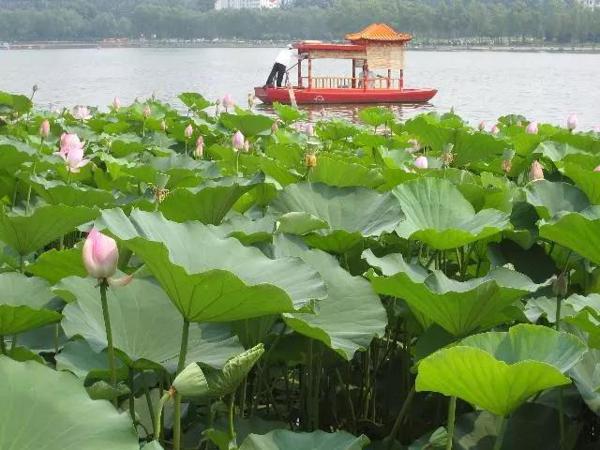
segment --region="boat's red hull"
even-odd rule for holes
[[[326,89],[302,88],[293,88],[297,104],[342,104],[371,103],[414,103],[427,102],[436,95],[437,90],[424,88],[420,89],[411,89],[409,88],[400,90],[386,89],[367,89],[345,88]],[[271,104],[276,102],[286,104],[291,103],[288,88],[271,88],[255,87],[255,94],[263,103]]]

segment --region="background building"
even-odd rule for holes
[[[214,8],[218,10],[223,9],[243,9],[248,8],[248,9],[271,8],[276,8],[280,7],[280,0],[217,0]]]

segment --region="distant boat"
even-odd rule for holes
[[[299,104],[384,103],[414,103],[427,102],[436,95],[438,89],[428,88],[404,88],[404,62],[405,44],[413,38],[410,34],[397,32],[387,25],[375,23],[360,32],[346,35],[347,43],[326,43],[319,41],[303,41],[295,43],[293,47],[297,49],[299,60],[297,67],[297,81],[295,85],[289,82],[289,68],[285,87],[264,86],[255,88],[255,94],[263,103],[270,104],[276,102],[289,104],[294,101]],[[317,59],[347,59],[352,61],[352,71],[350,76],[313,76],[313,62]],[[385,71],[385,75],[374,75],[372,69]],[[307,76],[303,75],[303,61],[307,61]],[[363,71],[357,78],[357,70]]]

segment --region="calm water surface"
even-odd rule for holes
[[[196,90],[212,100],[230,92],[241,105],[246,105],[247,95],[255,85],[263,84],[278,50],[258,48],[199,49],[100,49],[64,50],[18,50],[0,51],[0,90],[29,94],[32,84],[38,84],[40,90],[36,95],[36,103],[42,107],[58,107],[82,104],[101,106],[110,104],[115,95],[128,102],[155,94],[159,99],[174,102],[178,93]],[[412,51],[407,54],[405,75],[407,87],[436,87],[440,91],[430,104],[393,106],[399,117],[404,118],[429,110],[447,111],[451,108],[474,124],[484,119],[490,122],[503,114],[518,113],[535,120],[563,124],[568,114],[577,113],[583,129],[600,125],[600,54],[513,53],[507,52],[426,52]],[[322,60],[315,63],[317,74],[348,75],[350,62]],[[326,109],[327,116],[351,116],[354,108],[337,106]]]

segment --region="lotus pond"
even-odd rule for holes
[[[400,124],[386,108],[362,109],[359,125],[336,120],[307,124],[302,111],[276,104],[277,117],[267,117],[226,102],[215,105],[194,92],[180,95],[187,112],[151,99],[102,111],[84,107],[56,113],[35,110],[29,97],[0,92],[0,264],[0,449],[8,450],[264,449],[268,450],[433,449],[598,449],[600,436],[600,133],[578,131],[573,117],[567,127],[533,123],[517,115],[501,117],[492,129],[473,129],[454,113],[422,115]]]

